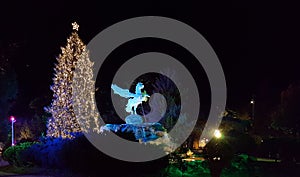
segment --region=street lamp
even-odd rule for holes
[[[218,139],[222,137],[222,135],[220,131],[221,130],[216,129],[214,132],[214,136]]]
[[[255,108],[255,101],[253,97],[250,101],[250,103],[252,107],[252,117],[251,115],[252,120],[254,120]]]
[[[12,125],[12,136],[11,134],[12,138],[11,141],[11,145],[14,146],[15,145],[14,142],[14,126],[13,126],[16,121],[15,117],[14,116],[10,116],[10,120],[12,124],[11,127]]]

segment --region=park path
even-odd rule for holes
[[[0,171],[0,177],[6,177],[4,176],[11,177],[52,177],[54,176],[50,176],[48,175],[49,176],[43,175],[19,175],[17,174],[4,172]],[[3,160],[1,156],[0,157],[0,167],[6,166],[10,164],[8,162]]]
[[[10,173],[8,173],[0,171],[0,176],[11,176],[16,174]]]
[[[8,162],[3,160],[1,156],[0,157],[0,167],[6,166],[10,164]]]
[[[9,173],[1,172],[0,170],[0,176],[3,177],[7,176],[8,177],[54,177],[52,176],[38,175],[21,175]]]

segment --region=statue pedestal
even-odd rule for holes
[[[130,137],[129,140],[132,137],[140,142],[146,142],[158,139],[160,137],[164,136],[165,132],[166,134],[164,127],[159,123],[144,123],[140,124],[107,124],[101,127],[100,131],[103,132],[110,131],[114,132],[118,135],[122,137],[123,134],[126,137]]]
[[[142,117],[141,116],[136,114],[132,114],[132,115],[127,116],[125,119],[126,124],[142,124],[144,122]]]

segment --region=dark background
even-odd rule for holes
[[[0,3],[0,46],[14,45],[16,55],[10,59],[16,71],[19,85],[19,94],[11,114],[23,116],[33,114],[27,105],[36,97],[45,97],[50,103],[52,95],[49,87],[52,83],[53,69],[56,58],[60,53],[60,47],[64,46],[72,30],[71,23],[76,20],[80,25],[79,34],[82,40],[87,44],[94,36],[107,27],[115,23],[132,17],[150,15],[170,17],[181,21],[193,27],[204,36],[216,52],[223,67],[227,82],[228,94],[227,106],[234,109],[241,109],[248,105],[252,94],[256,95],[257,100],[271,107],[279,103],[281,91],[287,88],[289,84],[299,79],[298,61],[299,57],[299,17],[300,13],[296,4],[268,2],[254,4],[231,1],[220,3],[205,3],[193,1],[188,2],[184,1],[177,2],[171,1],[158,2],[154,1],[122,2],[113,1],[103,2],[92,2],[84,1],[80,2],[66,1],[14,1]]]

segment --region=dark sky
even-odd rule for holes
[[[299,79],[300,74],[298,69],[300,33],[299,17],[300,13],[296,4],[272,3],[249,4],[236,1],[230,1],[226,3],[206,3],[163,1],[165,2],[143,1],[122,3],[113,1],[93,3],[85,1],[80,3],[56,1],[35,1],[15,2],[7,3],[1,2],[0,17],[1,24],[0,33],[0,41],[6,43],[18,43],[18,57],[14,58],[13,65],[18,73],[19,91],[18,107],[26,113],[29,101],[36,97],[51,95],[49,87],[52,83],[53,67],[60,52],[60,46],[64,46],[71,32],[71,22],[76,21],[80,24],[79,35],[86,44],[100,31],[115,23],[132,17],[148,15],[166,16],[179,20],[193,27],[204,36],[214,49],[222,64],[226,78],[228,89],[228,106],[238,108],[247,105],[250,98],[253,93],[261,100],[273,104],[279,101],[280,91],[286,88],[289,83]]]

